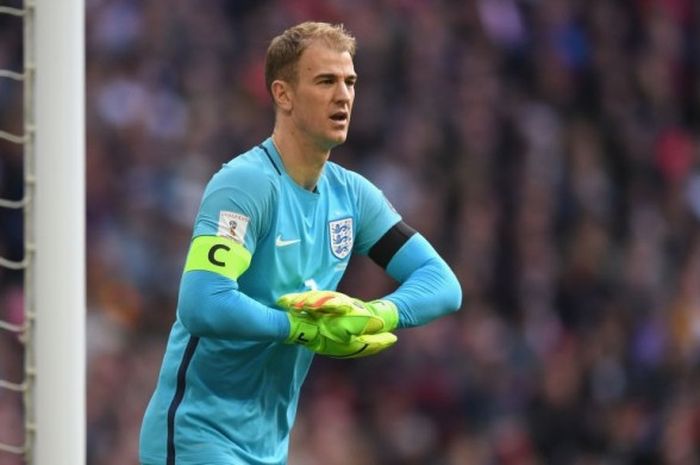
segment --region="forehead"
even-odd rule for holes
[[[298,69],[300,77],[313,77],[320,74],[332,74],[346,76],[355,74],[353,62],[351,55],[348,51],[341,52],[329,47],[322,42],[317,41],[310,44],[303,52],[298,63]]]

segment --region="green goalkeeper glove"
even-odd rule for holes
[[[285,342],[300,344],[319,354],[337,358],[355,358],[373,355],[390,347],[397,342],[396,336],[391,333],[370,334],[357,336],[350,336],[347,342],[338,342],[323,335],[318,322],[328,319],[335,319],[346,318],[342,316],[326,316],[319,318],[303,314],[287,313],[290,321],[290,334]]]
[[[286,294],[277,301],[278,305],[292,312],[299,313],[305,313],[313,317],[330,316],[351,316],[370,315],[374,317],[368,320],[366,325],[361,334],[377,334],[391,331],[397,327],[399,318],[398,310],[395,304],[388,300],[377,300],[366,302],[335,291],[306,291],[306,292]]]
[[[277,301],[278,305],[290,313],[290,321],[299,316],[307,316],[311,318],[304,321],[313,321],[319,328],[321,335],[336,342],[345,343],[349,342],[351,337],[381,332],[376,329],[383,327],[383,321],[362,306],[344,308],[342,311],[324,312],[324,305],[328,305],[328,301],[334,297],[335,293],[324,291],[307,291],[300,293],[286,294]]]

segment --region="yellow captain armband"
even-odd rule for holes
[[[199,270],[210,271],[235,280],[250,266],[252,254],[240,244],[228,238],[219,236],[198,236],[193,239],[188,254],[185,266],[185,272]]]

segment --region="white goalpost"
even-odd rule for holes
[[[85,237],[85,163],[84,0],[35,0],[35,88],[34,113],[36,124],[35,142],[36,194],[33,224],[35,244],[35,363],[35,410],[36,431],[32,454],[33,464],[80,465],[85,463]]]
[[[0,207],[24,209],[24,258],[20,263],[0,258],[0,265],[12,269],[24,269],[25,303],[25,324],[19,328],[0,321],[0,329],[22,333],[25,346],[25,379],[19,384],[0,379],[0,388],[23,392],[25,411],[25,440],[23,445],[0,444],[0,452],[24,455],[27,465],[85,465],[85,357],[85,163],[84,0],[25,0],[23,9],[0,6],[0,13],[20,17],[24,23],[24,69],[22,73],[0,69],[0,77],[24,82],[24,134],[16,135],[0,130],[0,137],[24,146],[24,198],[18,201],[1,198]]]

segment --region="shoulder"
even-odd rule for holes
[[[355,192],[374,187],[372,183],[365,177],[359,173],[341,166],[333,162],[327,161],[325,169],[325,174],[331,183],[345,185]]]
[[[260,194],[270,193],[277,190],[279,183],[279,175],[260,147],[255,147],[224,164],[218,172],[213,175],[206,190],[210,192],[222,189],[231,189]]]

